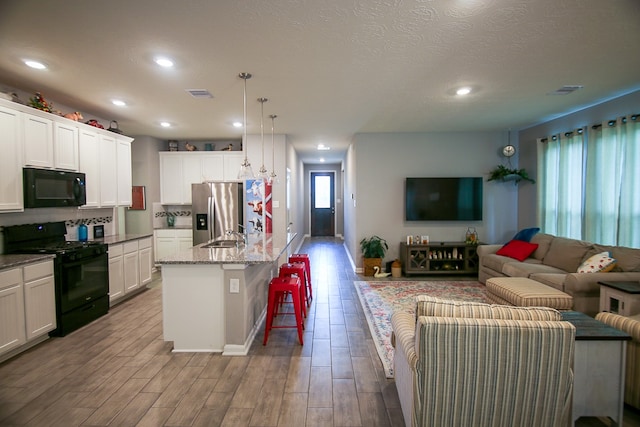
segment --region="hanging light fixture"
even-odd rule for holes
[[[271,128],[272,144],[272,170],[269,176],[269,182],[271,185],[276,184],[278,182],[276,173],[275,172],[275,153],[274,130],[274,121],[277,116],[278,115],[270,115],[271,120],[272,124]]]
[[[243,105],[243,125],[244,131],[242,144],[244,155],[244,160],[240,168],[238,175],[238,179],[243,180],[250,179],[254,177],[253,171],[247,157],[247,151],[246,147],[247,143],[247,100],[246,81],[253,76],[249,73],[243,73],[245,72],[239,74],[239,77],[244,80]]]
[[[262,165],[256,177],[263,180],[268,180],[268,175],[267,170],[264,164],[264,113],[263,109],[264,107],[264,103],[268,101],[268,99],[262,97],[257,99],[261,104],[261,135],[262,157]]]

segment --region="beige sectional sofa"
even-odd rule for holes
[[[599,311],[599,281],[640,281],[640,249],[601,245],[579,240],[564,238],[542,233],[538,233],[531,238],[531,243],[538,244],[538,248],[524,261],[495,254],[503,245],[482,245],[478,246],[479,264],[479,281],[485,285],[487,279],[494,277],[526,277],[564,292],[572,296],[574,300],[574,309],[594,317]],[[616,261],[616,265],[612,271],[595,273],[577,273],[578,268],[587,258],[607,250]]]

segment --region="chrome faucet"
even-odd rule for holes
[[[242,240],[242,244],[246,245],[247,241],[246,235],[243,233],[237,232],[234,230],[230,229],[226,231],[226,235],[229,236],[235,236],[236,238],[236,247],[238,247],[238,244],[240,240],[238,238],[239,236]]]

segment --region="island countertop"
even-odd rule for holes
[[[268,233],[262,233],[258,234],[249,234],[246,245],[241,244],[239,248],[203,248],[207,243],[200,244],[191,248],[173,254],[156,261],[160,264],[254,264],[270,263],[276,261],[290,243],[294,240],[296,233],[288,233],[281,236]]]

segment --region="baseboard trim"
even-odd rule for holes
[[[265,320],[266,316],[266,306],[260,316],[258,320],[255,324],[245,342],[243,345],[231,344],[225,344],[222,354],[224,356],[246,356],[248,353],[258,331],[262,325]]]

